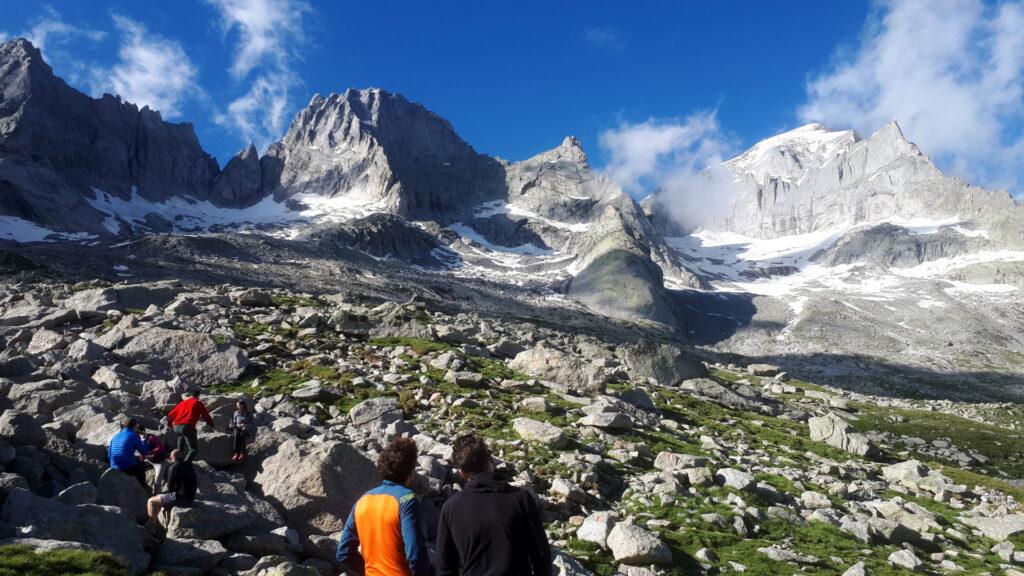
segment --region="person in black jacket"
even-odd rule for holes
[[[437,535],[437,576],[551,576],[553,570],[551,551],[535,499],[528,491],[511,486],[495,477],[490,452],[483,440],[471,434],[457,438],[453,446],[453,463],[466,483],[462,491],[449,498],[442,508]]]
[[[186,507],[191,506],[194,501],[197,489],[196,473],[193,464],[183,458],[183,451],[176,449],[170,452],[170,467],[167,477],[167,492],[151,497],[147,502],[147,511],[151,520],[156,519],[161,509],[175,507],[173,506]]]

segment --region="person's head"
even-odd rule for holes
[[[478,473],[490,471],[492,467],[491,453],[483,439],[473,434],[467,434],[457,438],[453,444],[452,462],[459,471],[463,478],[468,479]]]
[[[239,412],[244,413],[248,412],[248,407],[247,402],[243,399],[241,399],[236,402],[236,408]]]
[[[189,397],[198,399],[200,397],[201,393],[200,389],[198,388],[193,388],[188,391],[188,395]]]
[[[124,416],[121,422],[121,427],[134,430],[138,427],[138,423],[136,419],[132,417]]]
[[[395,439],[384,448],[378,460],[377,466],[380,476],[384,479],[400,484],[406,484],[410,482],[414,474],[417,463],[418,450],[414,441],[405,437]]]
[[[178,449],[173,449],[170,453],[169,457],[171,462],[181,461],[182,457],[182,451]]]
[[[141,435],[145,435],[147,431],[146,427],[141,424],[139,424],[135,427],[135,431]]]

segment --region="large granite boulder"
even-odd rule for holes
[[[167,377],[178,376],[189,384],[203,386],[234,381],[240,377],[250,362],[236,345],[219,343],[208,334],[154,327],[135,331],[130,340],[114,352],[121,360],[134,364],[147,364],[165,373]]]
[[[150,558],[144,547],[146,537],[145,530],[137,524],[134,516],[115,507],[87,504],[75,506],[68,506],[58,501],[34,495],[27,490],[15,488],[8,496],[0,513],[0,520],[12,527],[16,537],[79,542],[96,548],[110,551],[124,561],[127,567],[135,573],[140,574],[149,566]]]
[[[341,530],[354,503],[364,492],[378,483],[378,474],[374,464],[348,444],[334,441],[319,443],[290,440],[282,444],[273,455],[263,460],[254,480],[254,487],[268,500],[277,505],[288,524],[304,535],[333,533]]]

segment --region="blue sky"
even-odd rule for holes
[[[579,136],[596,166],[607,165],[622,153],[607,135],[641,126],[658,130],[694,127],[691,137],[673,140],[667,149],[650,150],[655,165],[681,161],[700,164],[730,155],[763,138],[812,120],[869,133],[890,118],[899,119],[907,135],[948,169],[983,183],[1016,187],[1018,169],[1005,167],[1024,158],[1020,110],[1024,47],[1018,46],[1020,2],[987,4],[979,0],[896,0],[878,3],[801,1],[779,2],[480,2],[248,0],[182,0],[166,4],[108,1],[51,2],[47,4],[0,0],[0,36],[28,36],[37,41],[56,72],[81,90],[95,94],[113,90],[157,106],[172,120],[193,122],[203,145],[223,163],[251,139],[262,147],[282,134],[294,114],[315,94],[371,85],[398,92],[444,116],[479,151],[518,161],[558,144],[566,134]],[[960,141],[967,126],[986,132],[972,142],[984,155]],[[1007,94],[999,99],[984,95],[995,90]],[[944,109],[940,98],[958,109]]]

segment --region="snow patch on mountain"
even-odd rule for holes
[[[14,216],[0,215],[0,240],[6,240],[23,243],[45,241],[77,241],[96,238],[94,234],[82,233],[68,233],[58,232],[38,225],[32,222]]]
[[[830,159],[858,140],[854,130],[832,131],[817,123],[812,123],[761,141],[742,154],[723,163],[735,173],[748,175],[759,183],[769,178],[775,178],[789,182],[799,180],[809,169],[822,166]]]

